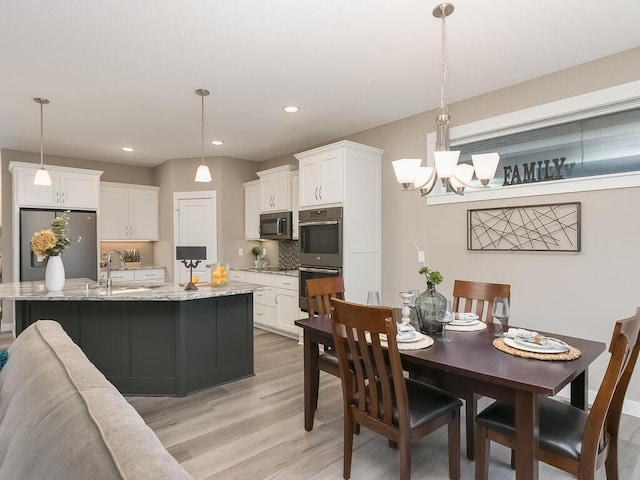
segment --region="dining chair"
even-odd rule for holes
[[[460,479],[460,408],[462,403],[456,396],[435,387],[404,377],[399,350],[396,342],[397,328],[392,308],[357,304],[334,298],[330,301],[333,307],[332,326],[335,347],[338,355],[343,395],[344,423],[344,452],[343,479],[350,479],[352,457],[354,426],[360,425],[386,437],[393,446],[400,449],[400,480],[409,480],[411,472],[411,452],[412,442],[446,425],[448,430],[448,445],[449,479]],[[386,353],[383,344],[385,340],[388,344]]]
[[[493,302],[495,297],[507,297],[510,301],[510,284],[504,284],[490,283],[459,280],[455,280],[453,291],[453,308],[455,312],[472,312],[477,314],[479,319],[489,324],[493,322]],[[477,413],[477,404],[478,400],[482,396],[470,391],[464,390],[458,393],[465,401],[465,417],[466,439],[467,456],[470,460],[474,458],[474,439],[475,425],[474,420]]]
[[[581,480],[592,480],[596,471],[605,463],[607,480],[618,480],[617,452],[618,432],[624,399],[636,362],[640,348],[638,340],[640,329],[640,308],[636,308],[636,315],[616,322],[609,349],[611,356],[604,377],[589,413],[563,402],[544,397],[539,399],[539,439],[538,456],[539,460],[558,468]],[[515,449],[515,415],[513,406],[502,402],[495,402],[477,416],[476,447],[477,451],[476,466],[476,480],[487,479],[490,448],[490,440]]]
[[[330,277],[326,278],[308,279],[305,284],[309,318],[319,315],[331,314],[331,306],[330,299],[335,298],[344,299],[345,290],[343,277]],[[340,378],[340,375],[337,357],[334,350],[325,349],[325,351],[320,353],[318,360],[318,376],[314,380],[314,403],[313,408],[315,412],[317,405],[319,386],[319,374],[320,370]]]

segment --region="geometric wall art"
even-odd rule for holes
[[[530,251],[580,252],[581,247],[580,239],[581,219],[581,207],[580,202],[564,203],[467,210],[467,250]]]

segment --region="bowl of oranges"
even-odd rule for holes
[[[211,282],[212,286],[219,286],[224,285],[228,283],[228,268],[229,270],[228,264],[224,263],[218,263],[212,268],[211,277]]]

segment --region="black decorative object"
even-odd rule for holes
[[[181,261],[189,270],[189,281],[185,287],[185,291],[194,290],[198,290],[192,279],[193,277],[192,272],[193,268],[198,266],[202,259],[206,259],[206,246],[176,246],[176,259]]]
[[[548,204],[472,210],[467,210],[467,250],[536,251],[577,252],[581,251],[581,202],[568,203]]]

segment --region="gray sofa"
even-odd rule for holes
[[[75,345],[57,322],[42,319],[28,328],[10,345],[8,361],[0,373],[0,478],[4,480],[73,479],[126,479],[130,480],[191,479],[189,475],[167,451],[135,410],[90,362],[81,350]]]

